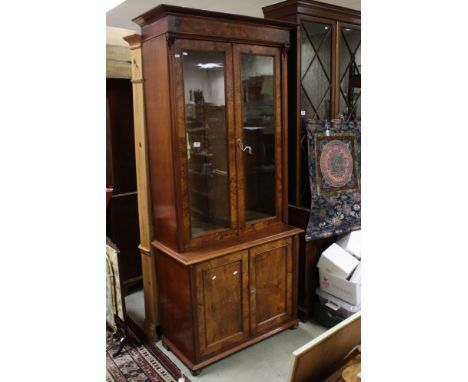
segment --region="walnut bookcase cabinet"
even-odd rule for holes
[[[196,375],[205,366],[285,329],[297,326],[296,302],[297,296],[298,236],[303,230],[287,225],[287,53],[291,32],[295,24],[165,5],[161,5],[134,19],[142,28],[142,47],[149,171],[154,237],[152,244],[156,260],[163,345],[173,351]]]
[[[289,155],[288,159],[289,173],[289,223],[305,229],[308,222],[311,199],[308,171],[307,137],[304,125],[307,119],[329,120],[340,116],[346,120],[361,120],[360,89],[361,85],[360,34],[361,15],[360,11],[309,0],[288,0],[262,8],[265,18],[287,21],[296,23],[288,56],[290,69],[288,78],[289,90]],[[318,274],[316,266],[320,253],[336,240],[336,237],[313,241],[306,243],[302,234],[299,239],[300,257],[298,291],[298,313],[301,320],[305,321],[311,318],[315,290],[318,285]]]

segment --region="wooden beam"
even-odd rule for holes
[[[130,79],[132,78],[131,57],[130,49],[126,47],[110,45],[106,45],[106,78],[117,78]]]
[[[142,259],[142,267],[144,291],[145,309],[145,332],[148,337],[153,340],[157,340],[156,328],[159,324],[158,305],[158,290],[157,286],[155,252],[151,248],[151,242],[153,238],[153,231],[151,213],[151,202],[149,182],[148,156],[147,147],[145,113],[143,78],[140,36],[136,34],[129,36],[123,38],[130,45],[131,59],[131,75],[133,87],[134,126],[135,140],[136,170],[138,201],[138,209],[140,233],[140,245],[139,247]]]

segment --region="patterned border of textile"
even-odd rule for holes
[[[182,372],[164,353],[153,344],[146,344],[134,345],[131,343],[126,343],[123,350],[118,356],[114,357],[111,355],[119,345],[116,342],[113,347],[106,352],[106,382],[177,382],[182,376]],[[111,341],[111,333],[107,332],[107,338],[108,345]],[[185,382],[191,382],[185,375],[183,377]]]
[[[310,215],[305,237],[306,241],[344,234],[361,228],[361,206],[360,173],[361,150],[360,146],[361,132],[361,125],[353,122],[343,123],[335,121],[329,122],[308,120],[306,126],[308,143],[309,175],[311,194],[311,202]]]
[[[117,315],[120,319],[124,320],[123,307],[121,295],[121,291],[119,271],[118,261],[119,251],[115,244],[108,238],[106,238],[106,323],[115,330],[116,326],[114,316]]]

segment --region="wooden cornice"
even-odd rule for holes
[[[141,47],[141,35],[137,34],[132,34],[134,35],[131,35],[123,37],[123,38],[129,45],[130,49],[135,49]]]
[[[298,14],[336,20],[361,25],[361,11],[334,5],[312,0],[288,0],[279,3],[267,6],[262,8],[265,17],[289,16]]]
[[[251,23],[267,25],[274,27],[289,28],[296,27],[297,24],[286,21],[275,20],[232,14],[221,12],[217,12],[198,9],[162,4],[156,7],[133,19],[132,21],[143,27],[167,15],[183,15],[201,17],[206,17],[239,22]]]

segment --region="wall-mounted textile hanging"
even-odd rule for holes
[[[311,191],[311,205],[309,221],[305,237],[306,241],[328,237],[346,233],[360,228],[361,224],[360,159],[360,123],[350,122],[346,123],[337,121],[334,122],[307,120],[305,127],[307,131],[308,146],[309,176]]]

